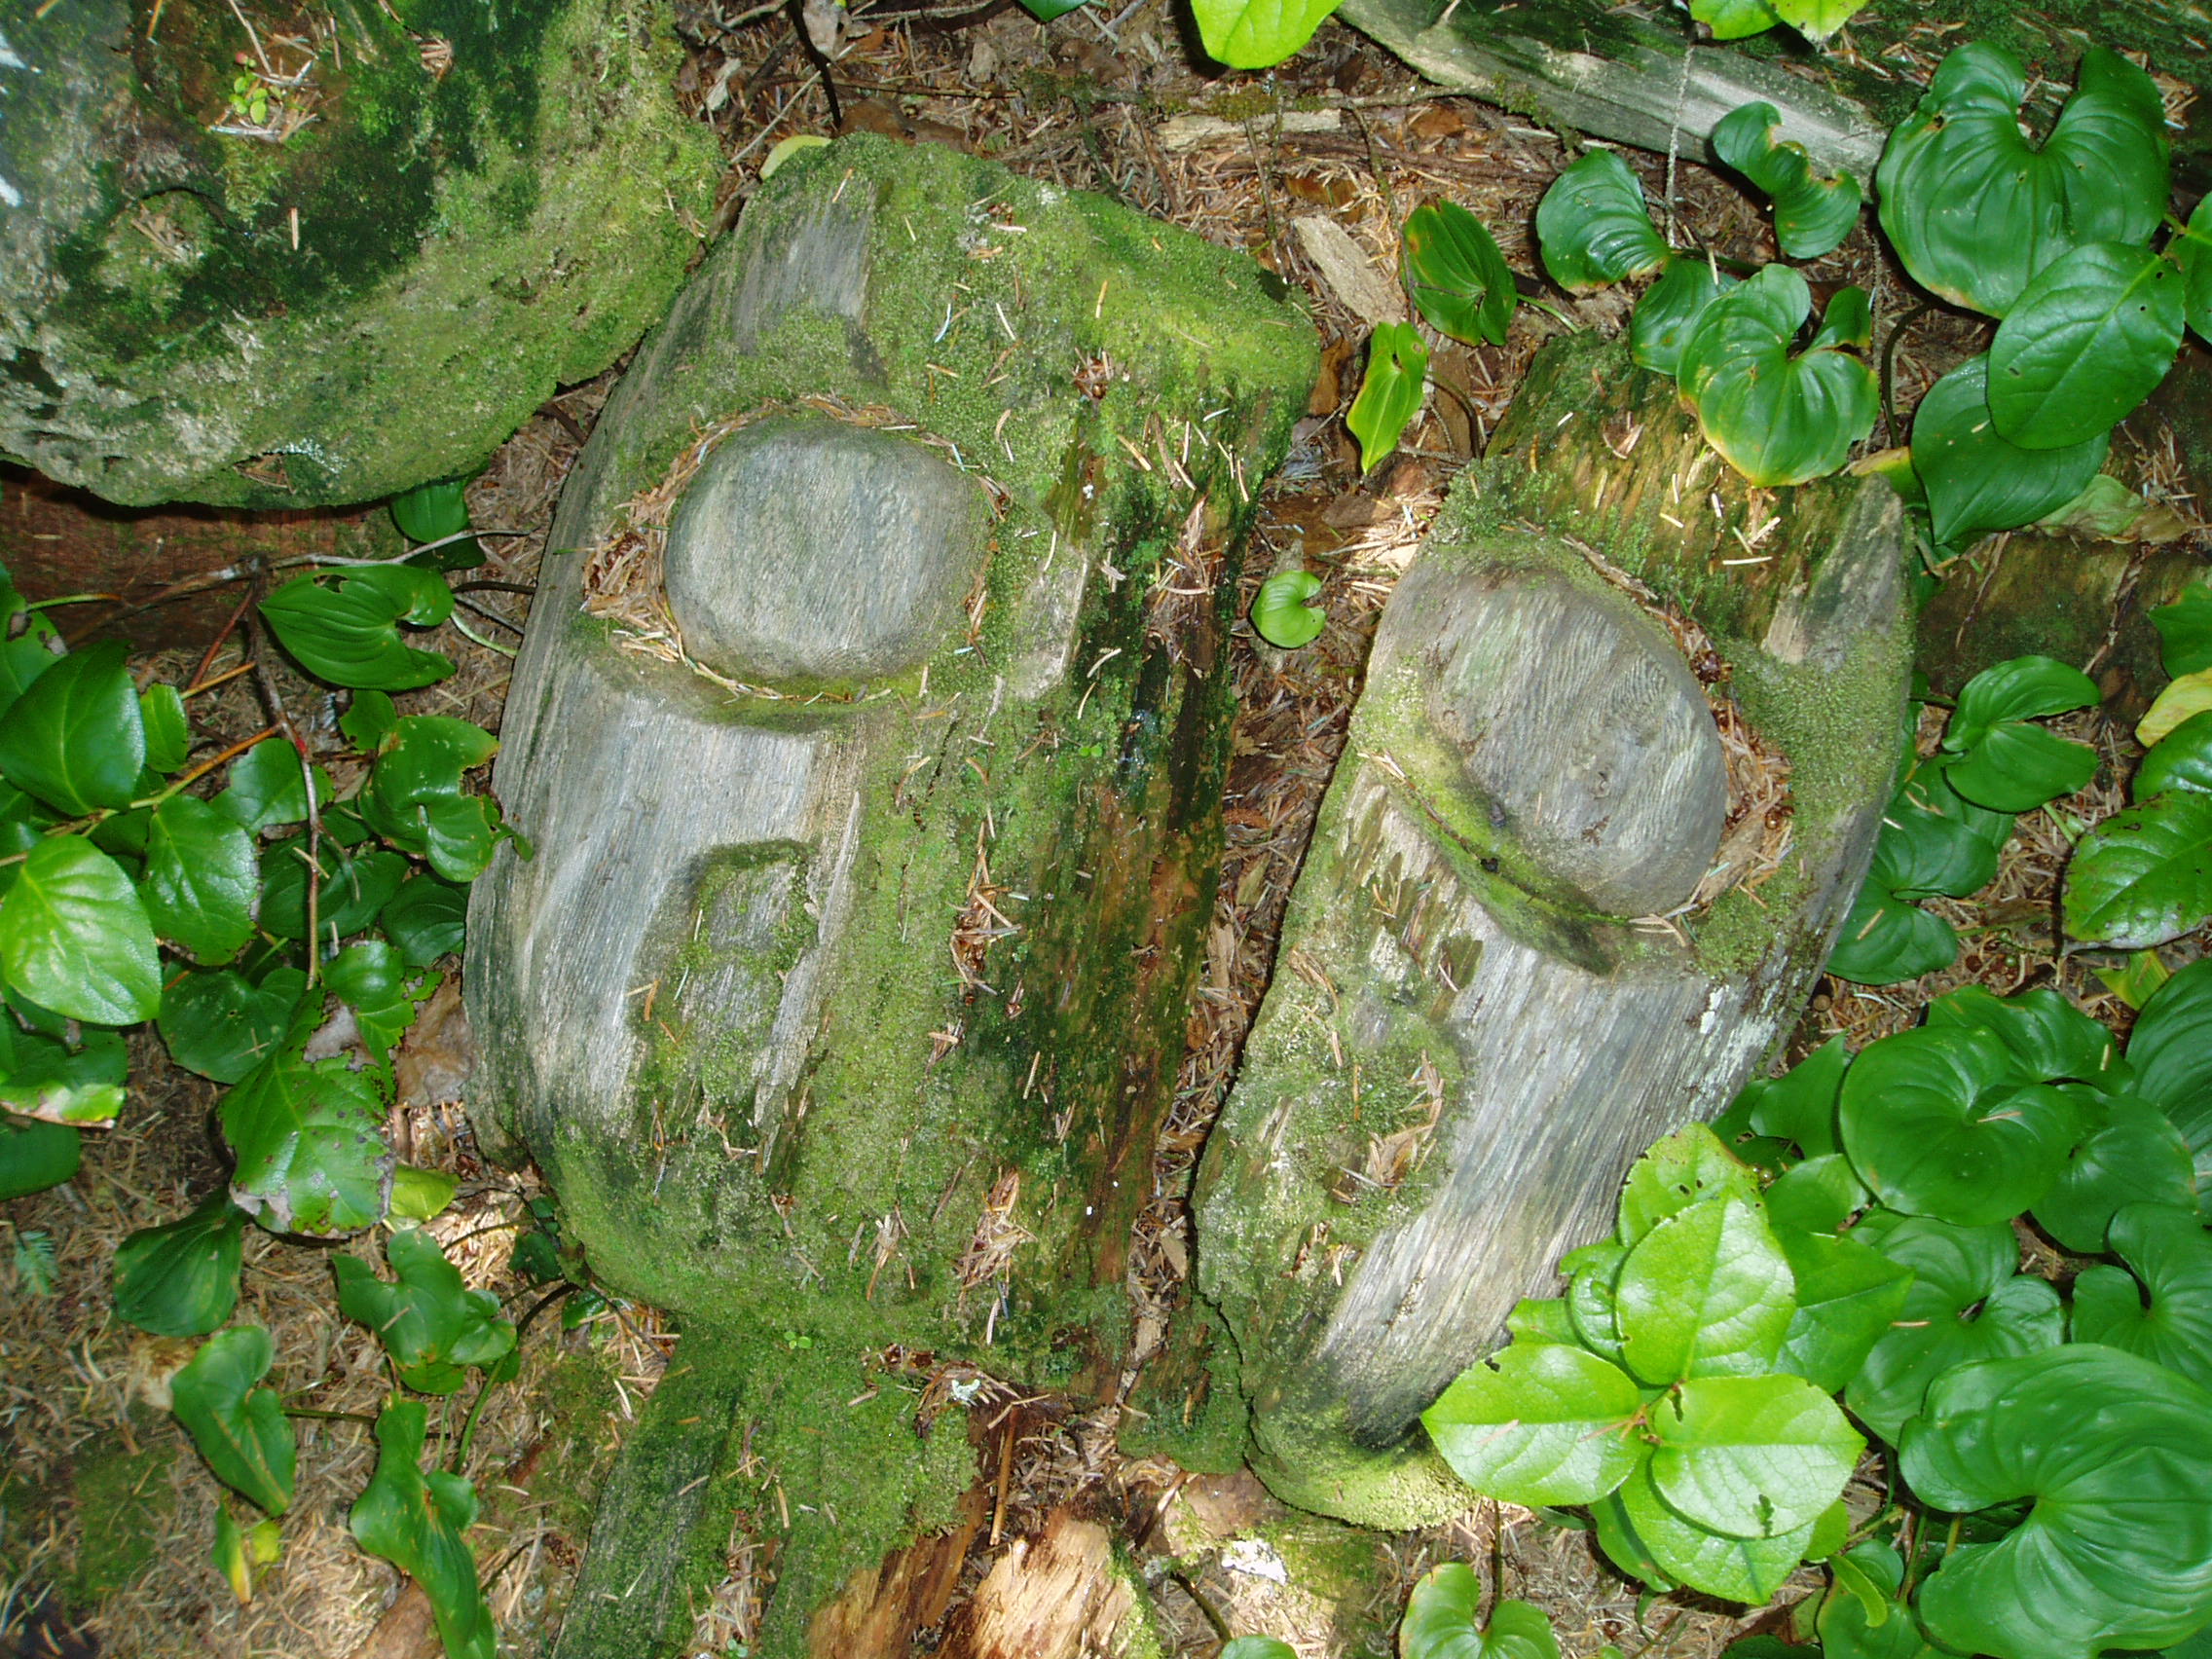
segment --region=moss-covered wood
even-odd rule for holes
[[[1346,0],[1340,14],[1429,78],[1546,122],[1609,139],[1706,161],[1711,130],[1720,118],[1747,101],[1767,100],[1782,110],[1784,136],[1803,144],[1821,167],[1846,166],[1868,184],[1888,129],[1909,111],[1945,46],[1975,38],[2005,46],[2058,89],[2071,84],[2073,66],[2089,41],[2147,55],[2150,66],[2199,89],[2212,88],[2212,18],[2196,0],[2062,0],[2028,8],[2001,0],[1963,0],[1935,14],[1892,0],[1879,0],[1856,17],[1828,53],[1812,50],[1787,27],[1724,46],[1697,45],[1686,13],[1672,6],[1620,6],[1601,0]],[[2176,145],[2185,177],[2205,181],[2212,143],[2212,111],[2200,96]],[[1931,20],[1946,26],[1933,38],[1924,29]]]
[[[972,1463],[956,1415],[924,1443],[887,1354],[932,1370],[958,1358],[1001,1378],[1102,1399],[1120,1374],[1128,1334],[1124,1245],[1172,1085],[1217,863],[1229,681],[1219,662],[1238,541],[1315,370],[1311,326],[1253,263],[1097,199],[1063,193],[948,151],[856,138],[793,161],[766,185],[625,376],[563,497],[547,572],[510,695],[497,788],[536,856],[501,860],[474,892],[467,987],[486,1058],[474,1105],[485,1133],[535,1154],[602,1279],[677,1312],[753,1424],[752,1523],[781,1540],[766,1650],[794,1652],[817,1606],[918,1525],[949,1519]],[[657,501],[684,597],[610,573]],[[871,643],[867,661],[766,651],[767,635],[813,636],[825,600]],[[852,576],[843,538],[912,509],[916,530],[880,545],[873,592]],[[645,1567],[643,1539],[588,1568],[596,1584]],[[676,1636],[653,1614],[628,1630],[631,1654]]]
[[[0,453],[126,505],[183,499],[258,508],[369,500],[478,466],[555,388],[605,369],[662,313],[697,245],[720,166],[710,132],[677,113],[667,8],[656,0],[343,0],[328,7],[261,0],[75,0],[8,10],[0,44]]]
[[[1790,1022],[1862,875],[1898,757],[1908,660],[1899,503],[1878,481],[1836,480],[1783,494],[1751,492],[1720,468],[1664,381],[1633,371],[1622,349],[1584,336],[1541,351],[1487,461],[1462,477],[1384,614],[1342,771],[1331,787],[1285,924],[1279,970],[1201,1172],[1198,1198],[1199,1286],[1235,1340],[1259,1472],[1287,1501],[1372,1525],[1411,1525],[1465,1501],[1436,1462],[1405,1450],[1414,1419],[1452,1377],[1494,1345],[1512,1302],[1550,1285],[1558,1256],[1605,1233],[1619,1180],[1634,1157],[1668,1124],[1719,1111]],[[1722,714],[1759,755],[1731,762],[1731,828],[1703,820],[1690,780]],[[1711,637],[1712,706],[1649,608],[1685,614]],[[1658,827],[1694,865],[1735,867],[1737,884],[1687,895],[1638,824]],[[1775,793],[1778,762],[1789,766],[1788,805]]]

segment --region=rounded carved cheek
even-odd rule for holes
[[[986,553],[987,515],[981,491],[937,452],[895,434],[822,418],[781,417],[756,423],[726,440],[706,459],[672,516],[664,558],[668,604],[691,657],[720,674],[751,682],[839,682],[884,678],[917,668],[951,637]]]

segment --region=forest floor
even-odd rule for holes
[[[1537,346],[1568,324],[1524,306],[1504,346],[1439,350],[1430,371],[1441,388],[1394,460],[1364,480],[1342,419],[1357,387],[1372,300],[1310,263],[1297,221],[1320,214],[1351,234],[1389,294],[1406,215],[1438,196],[1477,212],[1519,273],[1536,278],[1533,208],[1579,142],[1469,99],[1437,94],[1362,35],[1331,23],[1293,60],[1266,76],[1201,77],[1165,0],[1037,23],[1010,4],[860,16],[827,79],[781,7],[678,0],[686,46],[679,93],[725,141],[724,208],[734,211],[778,138],[860,129],[962,147],[1068,187],[1096,190],[1260,259],[1307,294],[1326,344],[1322,380],[1245,561],[1245,599],[1271,570],[1296,564],[1324,577],[1329,628],[1312,647],[1281,653],[1235,630],[1237,717],[1226,809],[1229,852],[1188,1032],[1187,1060],[1133,1254],[1140,1316],[1165,1321],[1188,1293],[1188,1180],[1271,976],[1284,903],[1344,739],[1378,613],[1455,473],[1481,451]],[[107,1278],[115,1245],[131,1231],[176,1218],[223,1178],[206,1121],[215,1087],[169,1067],[156,1039],[136,1039],[133,1094],[116,1130],[92,1138],[76,1182],[0,1208],[1,1376],[0,1653],[405,1658],[437,1650],[392,1569],[353,1548],[344,1516],[375,1455],[362,1418],[307,1422],[284,1552],[241,1606],[208,1564],[218,1489],[161,1408],[183,1346],[116,1321]],[[1373,1541],[1373,1586],[1361,1606],[1315,1598],[1233,1544],[1287,1518],[1247,1476],[1195,1481],[1158,1463],[1131,1464],[1039,1419],[1011,1462],[999,1533],[1015,1536],[1075,1492],[1142,1556],[1177,1549],[1158,1601],[1181,1652],[1206,1659],[1230,1628],[1288,1638],[1305,1657],[1382,1653],[1411,1580],[1436,1560],[1465,1558],[1497,1589],[1544,1607],[1572,1656],[1613,1641],[1632,1659],[1700,1659],[1773,1617],[1679,1596],[1650,1604],[1597,1560],[1585,1536],[1488,1503],[1444,1529]],[[546,1653],[587,1539],[592,1491],[664,1367],[674,1333],[650,1308],[620,1306],[571,1327],[549,1307],[528,1324],[521,1376],[485,1401],[466,1468],[484,1503],[472,1536],[507,1654]],[[2124,1024],[2125,1009],[2053,940],[2054,893],[2070,838],[2056,814],[2027,816],[1993,886],[1970,900],[1937,903],[1969,942],[1953,970],[1879,993],[1825,980],[1792,1043],[1791,1058],[1839,1031],[1858,1044],[1911,1024],[1933,995],[1972,980],[2000,992],[2056,981],[2097,1015]],[[450,981],[407,1043],[396,1128],[407,1160],[457,1174],[461,1197],[431,1227],[473,1285],[496,1290],[518,1319],[542,1300],[507,1264],[535,1184],[479,1161],[459,1099],[470,1050]],[[275,1332],[280,1387],[334,1414],[374,1414],[386,1386],[374,1336],[337,1316],[325,1255],[248,1230],[243,1315]],[[509,532],[483,576],[528,589],[563,479],[614,376],[559,395],[507,444],[469,494],[476,525]],[[461,670],[418,702],[495,727],[527,595],[487,588],[435,643]],[[1739,191],[1688,160],[1629,156],[1677,237],[1741,259],[1768,257],[1772,233]],[[100,538],[100,515],[65,493],[12,474],[0,509],[0,543]],[[216,552],[323,537],[355,514],[295,516],[282,526],[198,511],[136,516]],[[740,1655],[757,1613],[763,1565],[740,1553],[686,1652]],[[1863,226],[1811,276],[1867,285],[1884,321],[1911,306],[1903,279]],[[1938,315],[1896,353],[1901,402],[1979,345],[1970,323]],[[2080,822],[2111,813],[2131,749],[2125,725],[2093,714],[2070,721],[2114,763],[2060,810]],[[253,732],[265,719],[242,678],[210,717],[215,731]],[[220,673],[239,650],[171,643],[167,674]],[[1576,324],[1619,330],[1625,298],[1562,302]],[[55,1250],[51,1284],[24,1269],[20,1242],[42,1234]],[[296,709],[334,719],[306,682],[288,683]],[[963,1583],[979,1578],[991,1550],[980,1530]],[[2174,966],[2202,953],[2202,935],[2166,949]],[[2163,493],[2188,517],[2187,483],[2167,475]]]

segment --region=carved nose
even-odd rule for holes
[[[668,602],[690,656],[719,673],[744,682],[805,685],[873,680],[915,669],[950,637],[986,553],[985,509],[979,486],[930,448],[892,433],[823,418],[777,418],[751,424],[724,441],[705,460],[672,516],[663,559]]]

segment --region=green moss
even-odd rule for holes
[[[175,1533],[175,1501],[168,1476],[177,1452],[172,1445],[155,1445],[134,1453],[114,1442],[93,1446],[70,1470],[70,1497],[80,1519],[81,1542],[69,1571],[59,1585],[65,1606],[85,1613],[139,1576]]]

